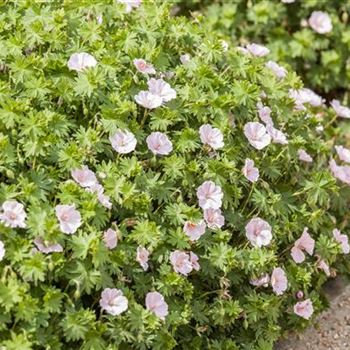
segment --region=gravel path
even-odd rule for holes
[[[344,281],[339,279],[336,279],[328,284],[325,288],[325,291],[331,301],[330,309],[320,315],[315,322],[314,326],[309,328],[300,335],[292,334],[286,340],[282,341],[276,346],[276,350],[350,350],[350,285],[346,285]]]

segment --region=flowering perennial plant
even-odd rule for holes
[[[243,48],[223,39],[203,22],[170,15],[171,3],[130,0],[78,2],[9,2],[0,6],[0,178],[0,347],[7,349],[84,349],[270,349],[283,330],[303,326],[325,305],[319,290],[323,283],[345,265],[343,258],[349,251],[347,214],[350,178],[349,151],[339,136],[338,122],[347,127],[346,110],[329,108],[305,90],[296,74],[270,61],[269,50],[260,45],[249,44]],[[312,24],[324,33],[331,27],[315,17]]]

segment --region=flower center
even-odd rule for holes
[[[15,220],[17,217],[18,216],[14,213],[12,211],[9,215],[9,217],[11,220]]]

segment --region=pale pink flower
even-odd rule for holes
[[[244,129],[244,133],[250,144],[255,148],[259,150],[263,149],[265,147],[271,143],[271,136],[268,134],[266,129],[264,125],[260,123],[256,122],[249,122],[245,124]]]
[[[348,254],[350,252],[350,248],[348,236],[344,234],[341,234],[340,230],[336,229],[334,229],[333,232],[333,236],[335,240],[339,243],[340,243],[342,250],[344,254]]]
[[[350,185],[350,166],[338,166],[334,160],[335,159],[331,159],[330,161],[330,165],[329,166],[332,173],[334,177],[347,184]]]
[[[135,150],[137,142],[136,138],[135,138],[134,134],[126,130],[122,131],[123,130],[117,130],[115,134],[109,138],[111,144],[115,151],[121,154],[126,154],[131,152]]]
[[[193,270],[193,265],[189,255],[186,253],[182,251],[176,250],[170,254],[170,261],[173,267],[175,272],[182,274],[186,276]]]
[[[84,52],[80,53],[75,53],[71,55],[68,61],[67,65],[70,70],[74,70],[78,72],[81,72],[89,68],[94,67],[98,64],[97,63],[96,59],[91,55],[87,53]]]
[[[225,219],[223,215],[221,214],[221,210],[219,209],[214,209],[210,208],[204,210],[204,218],[209,228],[214,229],[220,229],[225,223]]]
[[[299,90],[302,101],[304,101],[304,103],[308,103],[312,106],[317,107],[322,105],[324,101],[323,101],[322,97],[317,94],[313,91],[310,89],[304,88],[300,90]]]
[[[271,137],[272,138],[272,142],[275,143],[284,145],[288,144],[288,140],[286,135],[281,131],[275,128],[271,125],[268,125],[266,128],[268,133]]]
[[[200,222],[194,223],[190,221],[186,221],[184,225],[183,229],[185,233],[191,240],[191,241],[195,241],[199,239],[205,232],[206,228],[206,225],[203,219],[199,221]]]
[[[26,226],[25,220],[27,215],[24,209],[24,205],[20,203],[15,200],[8,200],[2,203],[2,212],[0,215],[0,222],[2,222],[6,227],[17,228],[15,227],[25,228]]]
[[[217,128],[213,128],[212,126],[208,124],[204,124],[199,128],[200,138],[202,143],[205,144],[209,145],[211,147],[215,150],[224,147],[223,136],[222,132]]]
[[[293,259],[296,263],[301,263],[305,260],[305,256],[304,251],[305,251],[311,256],[313,255],[314,247],[315,246],[315,242],[312,238],[308,232],[308,228],[306,227],[305,226],[302,236],[295,242],[293,247],[291,251],[291,255]]]
[[[254,182],[258,181],[259,177],[259,170],[254,165],[254,161],[252,160],[247,158],[245,161],[245,164],[242,170],[243,174],[249,181]]]
[[[160,97],[161,98],[163,103],[171,100],[176,98],[177,94],[175,90],[171,88],[171,87],[168,83],[161,79],[157,79],[151,78],[147,83],[149,88],[149,92]]]
[[[120,3],[125,4],[125,9],[126,13],[130,13],[134,8],[138,8],[141,5],[142,1],[143,0],[116,0]]]
[[[257,105],[258,113],[260,119],[267,125],[273,125],[273,121],[270,115],[271,115],[271,110],[268,106],[264,106],[260,101]]]
[[[165,155],[169,154],[172,150],[173,148],[172,143],[169,139],[164,133],[158,132],[152,132],[146,139],[146,141],[148,148],[153,154],[158,155]]]
[[[275,62],[273,61],[269,61],[264,65],[269,69],[270,69],[275,76],[279,79],[281,79],[285,78],[287,74],[287,70],[286,69]]]
[[[191,252],[190,253],[190,261],[192,265],[192,267],[194,270],[199,271],[200,267],[199,263],[198,262],[198,257],[195,253]]]
[[[345,162],[350,163],[350,149],[348,149],[342,146],[335,146],[336,151],[340,159],[341,160]]]
[[[75,204],[71,204],[73,205],[57,205],[55,208],[56,216],[59,221],[61,231],[67,234],[71,234],[75,233],[82,223],[81,220],[81,216],[78,210],[75,209]]]
[[[304,104],[308,103],[312,106],[317,107],[322,105],[323,101],[322,97],[321,97],[311,90],[306,88],[303,88],[298,90],[290,89],[289,92],[289,97],[293,99],[294,100],[296,109],[300,110],[304,110],[305,109]]]
[[[265,221],[258,217],[250,220],[248,224],[247,224],[245,228],[246,234],[247,237],[253,246],[257,247],[266,246],[271,242],[272,236],[272,230],[270,225]]]
[[[326,13],[321,11],[313,11],[308,21],[311,28],[316,32],[320,34],[325,34],[331,32],[333,27],[332,24],[330,16]]]
[[[313,158],[304,150],[299,148],[298,153],[299,160],[306,162],[311,163],[313,162]]]
[[[95,184],[94,184],[86,188],[86,191],[90,193],[101,194],[105,193],[104,192],[104,189],[102,185],[98,183],[97,183]]]
[[[285,272],[282,268],[278,267],[276,268],[274,268],[274,269],[271,276],[271,285],[275,294],[280,295],[281,295],[287,290],[288,286],[288,281]]]
[[[323,270],[328,278],[331,275],[329,265],[322,259],[321,258],[318,262],[317,266],[318,268]]]
[[[115,316],[120,314],[127,310],[128,306],[128,299],[124,296],[122,291],[118,289],[105,288],[102,292],[101,295],[100,304],[101,308],[107,312],[107,313],[112,315]]]
[[[298,110],[306,110],[304,103],[306,103],[302,97],[303,97],[300,91],[302,90],[289,89],[289,97],[294,100],[295,109]]]
[[[88,192],[97,194],[97,198],[100,204],[105,207],[109,209],[113,208],[112,207],[112,203],[109,196],[104,194],[104,189],[102,185],[98,183],[86,188],[87,193]]]
[[[0,239],[0,261],[2,261],[5,255],[6,251],[5,246],[4,248],[4,244]]]
[[[246,47],[250,54],[257,57],[262,57],[267,55],[271,52],[270,51],[267,47],[257,44],[253,43],[254,44],[248,44]]]
[[[311,317],[314,311],[312,302],[310,299],[306,299],[306,300],[301,302],[297,302],[294,307],[294,313],[299,316],[305,319],[309,320]]]
[[[111,209],[112,207],[112,203],[109,196],[103,193],[98,193],[97,197],[100,204],[108,209]]]
[[[63,252],[63,247],[58,243],[49,243],[44,241],[41,237],[38,237],[34,239],[34,243],[39,251],[45,254],[48,254],[54,252]]]
[[[338,116],[343,118],[350,119],[350,108],[346,107],[341,105],[339,101],[335,99],[333,99],[330,104],[331,104],[332,107],[337,115]]]
[[[134,98],[137,103],[145,108],[149,109],[153,109],[158,107],[162,105],[162,98],[159,96],[148,91],[140,91]]]
[[[111,228],[109,228],[109,229],[105,231],[103,235],[103,239],[105,246],[109,249],[113,249],[117,246],[118,240],[117,232]]]
[[[183,65],[184,65],[188,64],[191,60],[191,56],[188,54],[184,54],[180,56],[180,60]]]
[[[134,59],[133,62],[134,66],[136,67],[139,72],[146,74],[156,74],[156,70],[154,68],[152,64],[148,63],[143,59]]]
[[[165,318],[168,314],[168,305],[165,301],[163,295],[158,292],[150,292],[148,293],[147,293],[145,302],[147,310],[148,310],[152,312],[158,317],[163,320],[165,320]]]
[[[80,186],[85,187],[90,187],[98,183],[95,173],[88,168],[88,166],[84,166],[80,169],[76,169],[71,171],[71,174],[73,178]]]
[[[212,181],[205,181],[203,184],[198,187],[197,192],[197,197],[199,201],[199,206],[203,209],[207,209],[211,208],[214,209],[218,209],[220,208],[222,204],[223,194],[221,187],[217,185]]]
[[[148,262],[150,253],[146,248],[139,246],[137,249],[136,261],[140,264],[144,271],[148,271],[147,270],[149,266]]]
[[[261,287],[262,286],[267,287],[269,282],[270,282],[270,276],[268,274],[264,274],[259,277],[260,278],[252,279],[250,280],[250,284],[257,287]]]

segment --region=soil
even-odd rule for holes
[[[342,279],[335,279],[326,285],[325,292],[330,300],[330,308],[319,316],[312,327],[310,327],[301,334],[290,334],[287,339],[279,342],[275,348],[277,350],[350,350],[350,285]]]

